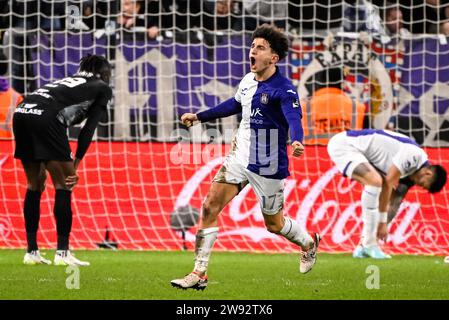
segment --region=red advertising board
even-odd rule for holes
[[[92,144],[79,169],[80,181],[74,191],[72,208],[74,215],[71,243],[73,248],[96,248],[104,239],[107,228],[111,239],[118,243],[119,249],[145,249],[168,250],[182,249],[183,243],[181,234],[173,230],[170,224],[171,213],[177,208],[189,205],[199,210],[214,175],[225,157],[228,146],[213,145],[162,143],[101,142]],[[285,213],[305,225],[310,232],[318,232],[324,237],[319,249],[326,252],[350,252],[359,242],[361,231],[360,185],[341,176],[331,162],[324,147],[308,145],[304,158],[290,160],[291,176],[286,180],[285,195]],[[410,191],[402,205],[396,218],[391,224],[388,241],[384,245],[386,251],[392,253],[449,254],[449,206],[447,189],[436,195],[430,195],[415,187]],[[285,239],[266,231],[261,213],[252,190],[247,186],[221,213],[219,222],[220,232],[215,248],[219,250],[293,252],[297,249]],[[26,184],[20,163],[12,157],[13,145],[11,141],[0,141],[0,247],[22,247],[26,245],[22,210]],[[52,211],[54,190],[48,177],[47,188],[42,197],[40,227],[38,240],[41,247],[54,247],[56,239],[55,224]],[[447,163],[442,160],[449,149],[426,149],[431,160],[442,163],[449,170]],[[186,232],[187,246],[192,248],[196,227]]]

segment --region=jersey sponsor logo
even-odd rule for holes
[[[262,115],[260,108],[255,108],[257,109],[252,109],[251,112],[251,117],[256,117],[258,116],[263,117],[263,113]]]
[[[244,96],[245,96],[248,91],[248,88],[243,88],[241,91],[241,95]]]
[[[250,117],[251,115],[250,122],[251,123],[255,124],[259,124],[259,125],[263,124],[263,119],[256,119],[256,117],[260,117],[263,118],[263,114],[261,112],[260,108],[255,108],[257,109],[252,109],[251,112]]]
[[[23,103],[21,107],[28,109],[33,108],[38,105],[36,104],[31,104],[25,103],[24,105]]]
[[[263,120],[261,119],[257,119],[251,118],[250,121],[250,123],[254,124],[258,124],[259,125],[263,124]]]
[[[16,108],[15,113],[29,114],[38,115],[40,116],[45,111],[41,109],[36,109],[34,108],[38,105],[36,104],[28,104],[24,103],[22,104],[21,104]]]
[[[260,102],[263,104],[268,104],[269,100],[269,96],[268,93],[262,93],[261,95]]]

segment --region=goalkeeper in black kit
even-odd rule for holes
[[[23,262],[28,265],[43,264],[51,264],[51,261],[44,258],[40,255],[37,243],[37,233],[39,224],[41,195],[44,190],[48,171],[51,177],[55,190],[54,215],[56,220],[57,238],[57,248],[54,260],[54,265],[86,266],[90,263],[77,259],[69,250],[69,240],[72,224],[71,198],[72,190],[78,181],[77,169],[81,160],[87,151],[98,124],[105,115],[107,110],[107,105],[112,96],[112,91],[109,85],[111,74],[111,65],[104,57],[96,55],[89,55],[82,58],[80,62],[79,70],[75,75],[47,84],[26,96],[22,103],[17,106],[13,119],[13,129],[16,143],[14,157],[21,160],[27,181],[27,188],[24,203],[24,213],[26,233],[28,247]],[[77,148],[74,159],[71,150],[67,134],[67,127],[82,123],[85,119],[86,121],[79,134]]]

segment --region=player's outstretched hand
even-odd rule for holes
[[[380,240],[386,241],[387,240],[388,232],[387,223],[379,223],[378,225],[377,234],[377,238]]]
[[[75,173],[74,175],[68,176],[65,180],[66,186],[71,190],[73,189],[78,182],[79,180],[79,176]]]
[[[298,141],[294,141],[292,144],[292,155],[295,157],[299,157],[303,155],[304,153],[304,146]]]
[[[190,127],[194,124],[192,123],[198,120],[196,114],[190,113],[186,113],[181,116],[181,121],[185,126]]]

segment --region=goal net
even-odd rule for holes
[[[279,64],[280,71],[292,80],[299,92],[304,116],[306,153],[301,159],[290,159],[290,176],[285,183],[285,213],[305,225],[310,232],[319,232],[323,237],[322,252],[350,252],[358,244],[361,233],[360,185],[341,177],[326,153],[326,144],[330,136],[343,129],[358,128],[391,129],[408,135],[425,148],[432,162],[441,164],[449,170],[449,48],[446,37],[443,4],[433,5],[425,1],[399,1],[392,4],[382,1],[298,1],[230,1],[226,0],[184,1],[7,1],[0,10],[2,63],[8,66],[8,72],[0,78],[4,96],[0,110],[0,247],[16,248],[26,246],[23,215],[23,200],[26,189],[26,181],[19,161],[13,158],[14,144],[10,127],[16,96],[8,88],[24,95],[47,83],[76,73],[79,58],[89,53],[105,55],[113,64],[113,98],[79,170],[80,181],[73,194],[74,219],[71,240],[72,248],[117,247],[121,249],[176,250],[193,246],[202,204],[212,180],[227,153],[240,119],[238,115],[186,129],[178,120],[183,113],[206,110],[233,96],[242,77],[249,71],[248,55],[253,27],[265,23],[275,23],[287,32],[291,43],[289,56]],[[413,187],[406,197],[389,227],[389,239],[384,245],[387,252],[402,253],[447,254],[449,250],[449,205],[447,188],[435,196]],[[286,240],[267,231],[253,191],[248,185],[224,210],[219,217],[220,234],[215,248],[219,250],[293,252],[298,250]],[[38,242],[42,248],[55,246],[56,236],[53,208],[54,189],[49,178],[42,199]],[[332,105],[314,109],[312,103],[316,92],[333,86],[329,70],[340,70],[340,93],[354,100],[352,111],[345,114],[339,106]],[[68,130],[74,149],[80,127]]]

